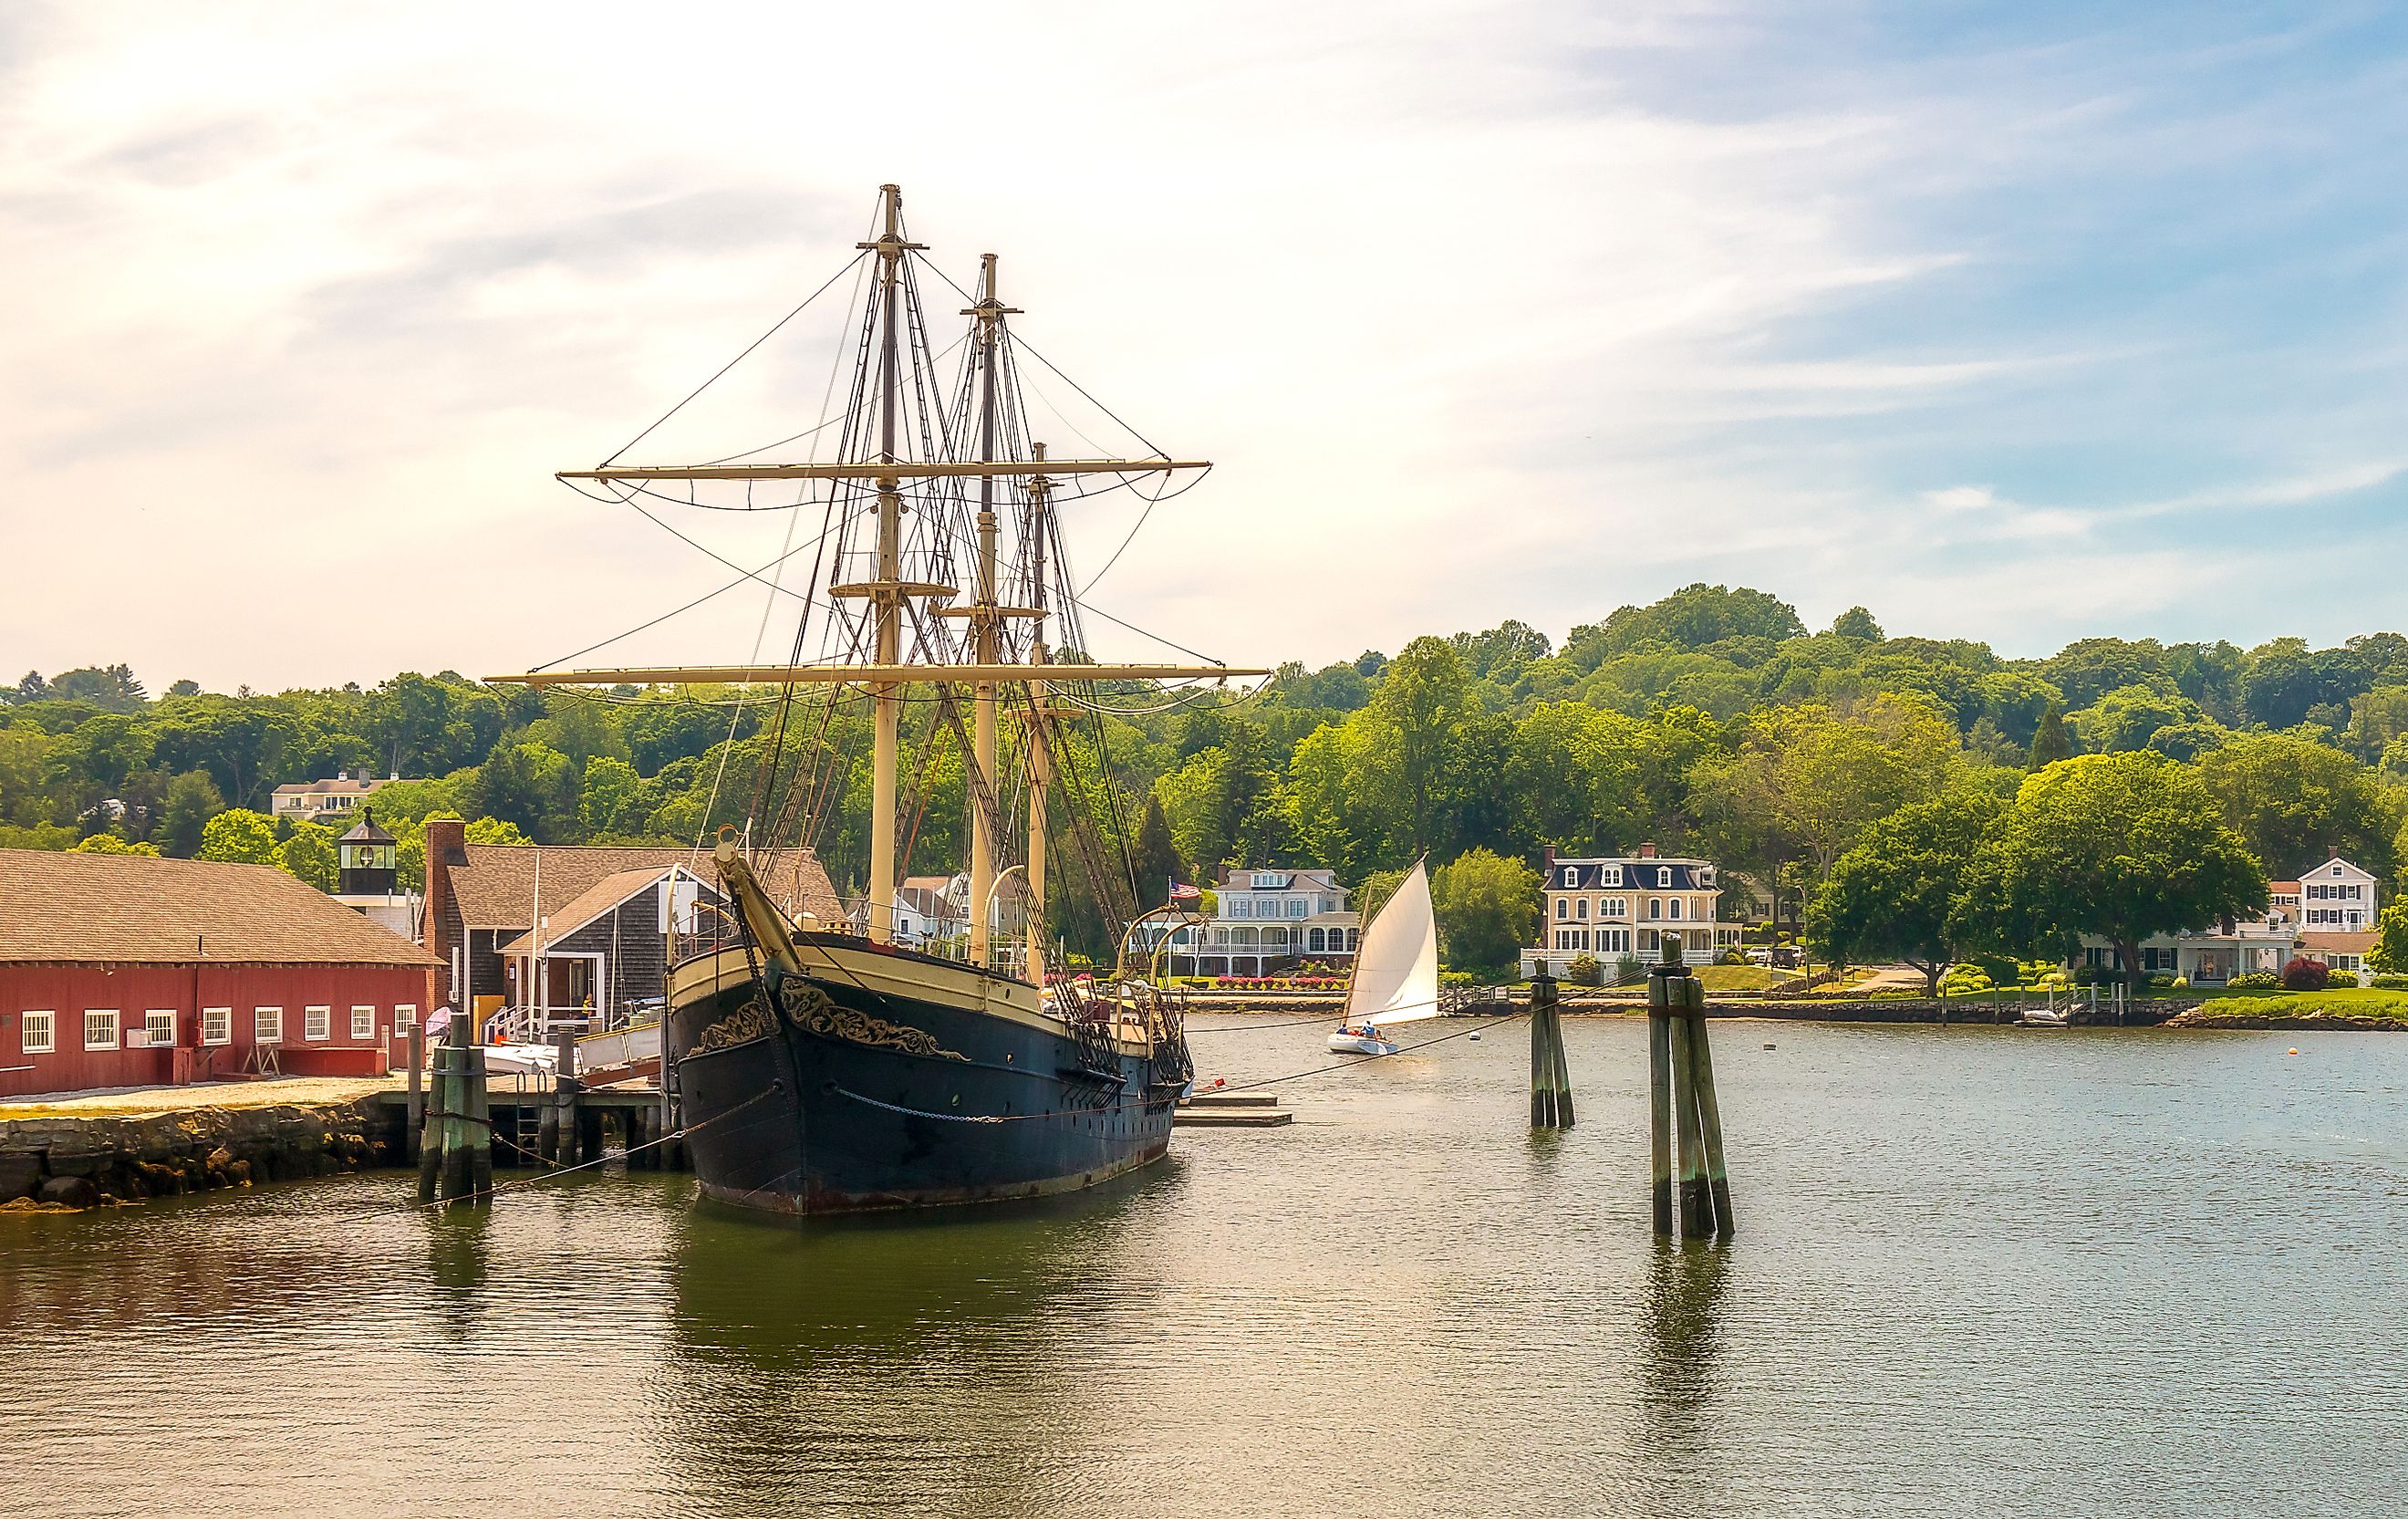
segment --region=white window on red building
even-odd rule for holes
[[[177,1010],[172,1009],[152,1009],[146,1010],[146,1043],[152,1047],[174,1047],[178,1041]]]
[[[305,1040],[314,1041],[326,1039],[330,1036],[331,1021],[331,1008],[327,1006],[309,1006],[305,1009]]]
[[[50,1053],[55,1049],[55,1013],[51,1010],[29,1010],[21,1014],[20,1039],[21,1053],[29,1054]]]
[[[407,1034],[418,1024],[418,1010],[415,1005],[403,1004],[395,1006],[393,1027],[394,1033],[398,1036]]]
[[[120,1012],[116,1010],[86,1010],[84,1016],[84,1047],[87,1051],[118,1048],[120,1034]]]
[[[376,1008],[372,1005],[353,1005],[351,1010],[351,1038],[354,1039],[372,1039],[376,1034]]]
[[[232,1008],[228,1007],[202,1009],[201,1041],[204,1045],[223,1045],[230,1042]]]
[[[261,1044],[280,1044],[282,1034],[282,1010],[280,1007],[257,1007],[254,1010],[254,1042]]]

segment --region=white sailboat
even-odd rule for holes
[[[1341,1027],[1328,1036],[1327,1046],[1333,1052],[1381,1055],[1397,1053],[1398,1046],[1383,1035],[1395,1025],[1438,1015],[1438,954],[1434,915],[1425,862],[1417,862],[1388,901],[1378,910],[1362,934]]]

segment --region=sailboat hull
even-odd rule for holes
[[[1082,1038],[1039,1008],[1030,987],[943,962],[826,935],[802,939],[803,971],[757,975],[740,951],[723,951],[681,964],[672,975],[668,1026],[692,1165],[706,1196],[744,1208],[809,1215],[984,1202],[1077,1190],[1140,1168],[1167,1154],[1174,1105],[1189,1076],[1184,1043],[1175,1033],[1162,1049],[1111,1036]]]

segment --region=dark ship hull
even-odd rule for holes
[[[1087,1187],[1143,1167],[1167,1154],[1173,1110],[1193,1071],[1175,1017],[1144,1022],[1105,1013],[1066,1021],[1043,1010],[1034,987],[944,961],[832,934],[796,935],[801,969],[790,972],[727,948],[683,962],[672,971],[666,1031],[676,1071],[691,1163],[706,1195],[729,1204],[795,1214],[818,1214],[1027,1197]]]

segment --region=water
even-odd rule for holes
[[[1117,1514],[2299,1515],[2395,1512],[2408,1488],[2408,1139],[2400,1117],[2408,1038],[2279,1035],[1714,1025],[1742,1237],[1728,1252],[1655,1248],[1646,1219],[1641,1025],[1574,1019],[1566,1026],[1583,1122],[1566,1137],[1526,1131],[1526,1041],[1518,1024],[1291,1088],[1291,1128],[1179,1132],[1170,1164],[1107,1192],[1035,1206],[795,1228],[694,1205],[684,1178],[601,1175],[517,1194],[480,1217],[416,1214],[399,1172],[0,1224],[0,1514],[23,1514],[781,1513]],[[1203,1070],[1240,1079],[1322,1064],[1318,1026],[1197,1036]]]

